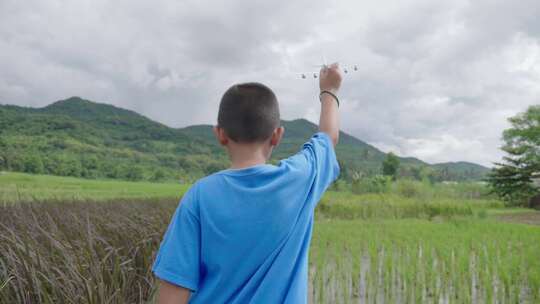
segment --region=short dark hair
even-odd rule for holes
[[[218,126],[224,129],[227,136],[236,142],[249,143],[265,141],[270,138],[275,128],[279,127],[280,123],[280,117],[278,101],[275,95],[271,89],[264,85],[259,83],[244,83],[234,85],[225,92],[220,103],[218,117]]]

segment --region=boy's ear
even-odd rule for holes
[[[273,146],[277,146],[280,142],[284,134],[285,130],[283,126],[276,128],[273,132],[271,137],[270,144]]]
[[[224,146],[228,144],[228,138],[222,128],[218,126],[214,126],[213,129],[215,136],[219,143]]]

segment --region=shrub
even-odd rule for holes
[[[357,178],[353,180],[352,189],[353,193],[361,194],[368,193],[387,193],[390,187],[392,178],[388,176],[378,175],[368,178]]]
[[[418,197],[421,192],[421,190],[419,184],[414,182],[415,181],[407,180],[401,180],[396,183],[397,193],[407,198]]]

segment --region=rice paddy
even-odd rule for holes
[[[367,221],[335,220],[318,222],[314,234],[311,252],[312,303],[538,303],[540,299],[540,227],[517,224],[505,224],[489,219],[455,219],[448,222],[436,222],[414,219],[401,220]]]

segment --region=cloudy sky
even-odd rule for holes
[[[131,109],[173,127],[215,122],[219,100],[225,89],[235,82],[258,81],[269,85],[278,95],[283,119],[306,118],[315,122],[318,116],[318,82],[313,79],[302,80],[299,73],[318,71],[313,65],[321,63],[324,57],[329,61],[338,61],[342,65],[358,65],[358,72],[346,76],[341,90],[343,130],[384,150],[433,162],[465,160],[488,165],[500,158],[501,133],[508,125],[506,118],[526,109],[528,105],[540,103],[540,0],[504,1],[440,1],[424,0],[402,1],[255,1],[251,0],[217,1],[127,1],[42,1],[0,0],[0,103],[39,107],[70,96],[78,96]]]

